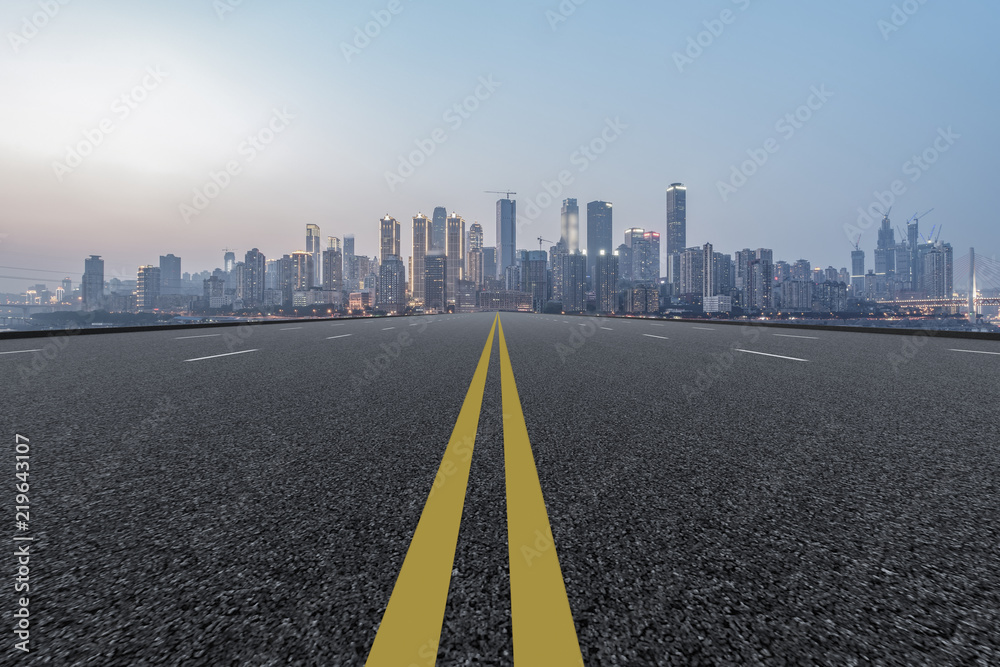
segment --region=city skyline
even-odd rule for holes
[[[957,249],[975,246],[988,257],[1000,249],[1000,237],[979,194],[987,191],[998,131],[989,115],[997,92],[977,82],[988,79],[993,57],[987,47],[1000,10],[985,4],[947,7],[928,4],[890,31],[892,8],[857,2],[804,9],[729,2],[732,22],[720,24],[719,11],[702,7],[643,5],[633,14],[590,3],[557,20],[533,2],[456,13],[441,2],[403,8],[370,44],[348,58],[342,50],[381,8],[302,8],[297,12],[245,4],[220,13],[195,2],[122,11],[103,1],[67,6],[24,43],[7,40],[13,56],[2,64],[12,93],[0,116],[10,128],[0,166],[6,185],[0,264],[79,273],[79,255],[102,254],[112,266],[136,268],[170,250],[193,266],[216,266],[217,249],[245,244],[271,254],[291,251],[303,223],[319,225],[325,235],[357,234],[359,250],[378,244],[371,213],[389,211],[401,221],[441,205],[485,226],[490,246],[494,199],[481,191],[509,187],[517,192],[520,236],[558,238],[562,200],[615,202],[615,235],[632,226],[663,235],[661,262],[667,261],[663,188],[683,181],[691,197],[688,246],[729,239],[731,248],[769,246],[781,257],[808,257],[815,265],[846,265],[860,209],[894,198],[896,221],[933,208]],[[414,53],[402,35],[479,20],[524,39],[524,54],[513,54],[495,37],[454,30],[469,57],[457,64],[443,54]],[[584,45],[603,30],[626,30],[634,37],[617,52],[590,53]],[[38,5],[14,1],[4,8],[8,31],[19,35]],[[531,65],[556,50],[581,65],[556,77]],[[571,115],[571,98],[599,78],[603,92]],[[57,173],[88,135],[95,138],[79,165]],[[758,49],[761,29],[784,26],[776,40]],[[866,249],[876,244],[877,222],[861,230]],[[20,291],[29,282],[4,280],[2,291]],[[662,87],[633,85],[654,72]],[[111,11],[127,29],[109,33]],[[387,99],[420,99],[413,106],[381,103]],[[177,31],[188,36],[189,51],[176,47]],[[545,184],[561,189],[545,207]],[[845,42],[852,47],[831,60],[830,50]],[[266,49],[256,48],[262,30],[272,37]],[[609,75],[624,68],[633,73],[619,81]],[[928,85],[945,94],[924,96]],[[751,82],[771,80],[765,91]],[[32,229],[47,229],[44,242]]]

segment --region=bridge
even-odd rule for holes
[[[981,308],[987,306],[1000,306],[1000,296],[983,296],[982,288],[1000,295],[1000,262],[993,258],[977,256],[973,248],[969,253],[955,261],[954,270],[956,276],[966,276],[965,281],[954,285],[956,291],[964,291],[967,296],[963,298],[882,299],[877,303],[887,305],[919,307],[948,307],[965,308],[969,311],[981,312]]]

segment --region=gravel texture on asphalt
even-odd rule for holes
[[[584,659],[587,665],[1000,665],[1000,417],[1000,357],[950,352],[954,349],[1000,351],[995,342],[818,331],[798,340],[744,327],[504,313],[505,333]],[[31,438],[32,654],[3,650],[24,664],[179,665],[363,665],[491,326],[492,314],[304,324],[301,330],[255,327],[217,337],[182,340],[172,331],[0,342],[0,352],[45,347],[49,353],[0,356],[0,437],[7,438],[11,477],[15,432]],[[494,345],[439,652],[439,665],[510,665],[512,652],[499,356]],[[257,351],[193,363],[183,360],[252,349]],[[739,349],[808,360],[804,362],[747,354]],[[2,620],[12,627],[13,591]]]

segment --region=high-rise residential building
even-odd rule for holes
[[[411,268],[410,281],[412,297],[417,304],[425,304],[426,295],[426,257],[428,252],[433,249],[431,245],[433,228],[433,221],[423,214],[419,214],[412,219],[412,235]]]
[[[266,257],[256,247],[245,253],[243,280],[243,298],[246,306],[251,307],[263,305],[266,282]]]
[[[391,256],[401,257],[401,246],[400,225],[398,221],[387,214],[385,217],[380,220],[380,260],[382,261]]]
[[[469,280],[474,283],[477,289],[481,289],[484,281],[484,249],[480,247],[478,248],[473,248],[469,251],[468,258],[468,271],[467,275]]]
[[[161,272],[158,267],[149,265],[139,267],[137,277],[136,307],[140,310],[151,310],[155,308],[157,299],[160,293],[161,277]]]
[[[161,279],[160,293],[173,295],[180,294],[181,290],[181,258],[177,257],[172,254],[159,256],[159,264]]]
[[[633,269],[633,254],[632,249],[629,245],[622,243],[616,250],[618,256],[619,274],[619,279],[625,281],[632,281],[634,272]],[[596,280],[596,272],[593,279]],[[596,270],[596,261],[595,263],[595,272]]]
[[[562,292],[561,299],[563,312],[586,312],[586,292],[588,263],[586,254],[578,250],[577,252],[563,255],[562,260]]]
[[[805,280],[811,280],[812,272],[811,262],[804,259],[799,259],[792,265],[791,274],[791,278],[794,280],[804,281]]]
[[[522,290],[532,295],[533,305],[534,310],[538,312],[543,311],[548,295],[548,262],[547,253],[543,250],[537,251],[528,251],[526,261],[522,264]]]
[[[291,287],[292,291],[305,291],[314,287],[315,270],[313,264],[313,257],[312,253],[305,251],[292,252],[291,258],[292,266]]]
[[[344,292],[343,261],[343,252],[341,248],[340,240],[336,237],[329,237],[328,242],[328,247],[324,250],[322,259],[323,265],[322,275],[323,279],[322,286],[324,291],[333,292]]]
[[[627,272],[625,275],[626,279],[632,281],[641,281],[646,259],[646,249],[644,245],[644,238],[645,230],[641,228],[630,228],[625,230],[624,239],[624,244],[629,250],[627,262]]]
[[[729,254],[714,253],[714,268],[713,289],[714,293],[709,296],[719,296],[730,297],[734,286],[733,263],[732,258]]]
[[[450,301],[457,292],[457,281],[465,279],[464,273],[465,265],[465,240],[466,232],[464,219],[455,212],[447,218],[446,250],[447,260],[447,293]]]
[[[405,283],[405,271],[403,262],[398,255],[389,255],[380,262],[376,307],[389,313],[403,313],[406,306]]]
[[[660,276],[660,234],[657,232],[648,231],[643,234],[644,251],[644,255],[642,267],[641,280],[648,283],[658,284]]]
[[[433,249],[428,251],[425,258],[425,308],[428,312],[435,311],[444,311],[447,306],[446,280],[447,272],[447,258],[444,250]]]
[[[104,304],[104,260],[98,255],[91,255],[86,261],[81,286],[81,296],[84,310],[96,310],[102,308]]]
[[[907,224],[907,246],[910,254],[909,265],[910,270],[909,281],[911,290],[919,290],[922,283],[922,266],[920,260],[920,253],[919,248],[920,244],[919,223],[919,218],[915,217]]]
[[[497,275],[497,256],[496,247],[483,247],[483,273],[484,283],[486,279],[496,279]]]
[[[580,237],[579,208],[576,199],[564,199],[561,210],[561,241],[563,242],[568,253],[573,253],[580,249]]]
[[[704,293],[705,276],[704,265],[705,253],[703,248],[691,247],[680,254],[680,296],[690,299],[694,297],[701,297]]]
[[[482,249],[484,245],[484,230],[481,224],[475,221],[469,228],[468,237],[468,250],[477,249]]]
[[[555,301],[562,301],[563,297],[564,267],[563,259],[568,255],[564,241],[560,240],[556,245],[550,247],[551,275],[551,298]]]
[[[234,251],[226,250],[224,255],[224,259],[223,268],[224,272],[228,274],[232,271],[235,265],[236,261],[236,256]]]
[[[610,254],[613,250],[613,208],[611,202],[594,201],[587,204],[587,241],[588,275],[593,277],[597,258],[602,250]]]
[[[746,292],[745,304],[748,310],[757,312],[766,310],[772,307],[773,269],[773,265],[766,255],[756,254],[765,258],[754,258],[748,267],[749,277],[749,282]]]
[[[357,274],[357,264],[355,254],[355,238],[353,234],[344,235],[343,243],[345,288],[348,291],[353,291],[357,289],[357,284],[359,276]]]
[[[703,257],[702,261],[703,273],[703,288],[702,297],[708,297],[717,296],[715,279],[717,278],[716,261],[716,254],[711,243],[706,243],[703,247]]]
[[[320,227],[314,224],[306,224],[306,251],[312,255],[313,261],[313,270],[312,285],[317,286],[322,285],[322,264],[321,259],[322,247]]]
[[[517,264],[515,255],[516,245],[516,201],[509,199],[498,199],[496,207],[496,258],[497,278],[502,279],[506,276],[507,268]]]
[[[446,251],[447,227],[447,211],[446,207],[436,207],[433,213],[430,231],[430,238],[428,250],[434,249],[444,251]]]
[[[618,303],[618,296],[617,283],[619,270],[617,253],[601,253],[596,263],[595,291],[596,295],[596,308],[599,313],[613,313],[617,311]]]

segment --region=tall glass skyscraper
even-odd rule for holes
[[[436,207],[433,213],[430,231],[430,244],[428,250],[434,249],[435,250],[446,251],[446,241],[447,209],[444,207]]]
[[[426,297],[426,254],[434,248],[429,248],[432,226],[432,221],[422,214],[419,214],[412,219],[412,252],[411,256],[412,266],[410,280],[412,297],[417,303],[424,304]]]
[[[565,199],[563,203],[561,211],[561,240],[564,244],[566,253],[574,253],[580,249],[579,208],[576,199]]]
[[[595,274],[596,260],[602,250],[609,254],[614,250],[613,241],[612,205],[610,202],[594,201],[587,204],[587,242],[588,274],[593,278]]]
[[[686,248],[686,187],[680,183],[673,183],[667,190],[667,253],[670,254],[683,252]]]
[[[498,279],[503,279],[508,267],[517,265],[515,254],[516,246],[516,201],[509,199],[499,199],[497,203],[496,230],[496,267]]]

